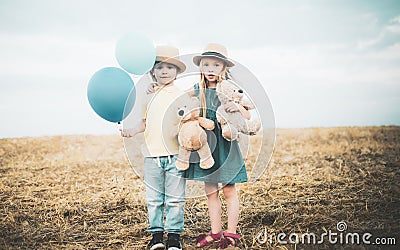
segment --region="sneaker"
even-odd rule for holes
[[[163,232],[157,232],[159,233],[154,233],[152,234],[152,238],[148,245],[149,250],[164,249],[165,247],[164,243],[163,242]]]
[[[180,240],[180,234],[170,233],[168,234],[167,247],[165,247],[169,250],[182,250],[182,246]]]

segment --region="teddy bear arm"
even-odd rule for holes
[[[176,166],[178,170],[185,170],[189,168],[190,151],[187,150],[181,146],[179,148],[179,153],[178,158],[175,163]]]
[[[239,103],[247,110],[251,110],[256,108],[255,107],[254,105],[250,100],[246,99],[241,99],[243,100]]]
[[[226,120],[228,116],[228,115],[223,106],[222,104],[217,110],[216,117],[218,122],[222,125],[227,123]]]
[[[214,128],[214,122],[211,120],[204,117],[199,117],[198,120],[199,121],[199,125],[205,129],[209,130],[213,130]]]
[[[222,126],[221,125],[222,135],[226,140],[231,141],[236,140],[238,137],[239,132],[238,128],[231,123],[227,123],[226,125]]]

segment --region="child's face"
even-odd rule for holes
[[[160,85],[165,85],[170,83],[174,81],[177,75],[177,69],[174,65],[167,63],[162,62],[157,64],[156,64],[153,71],[157,82]]]
[[[212,82],[216,81],[218,77],[221,73],[225,67],[224,63],[223,61],[216,58],[206,57],[201,59],[201,71],[205,76],[205,77],[208,81]]]

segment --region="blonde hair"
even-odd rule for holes
[[[200,106],[200,107],[202,111],[202,116],[205,117],[206,117],[207,104],[206,103],[206,92],[208,84],[208,80],[205,77],[203,72],[200,72],[199,92]],[[218,84],[224,80],[228,79],[227,78],[228,72],[227,67],[225,62],[224,61],[224,66],[222,70],[218,76],[217,83]],[[202,69],[203,63],[201,59],[200,62],[200,69]]]

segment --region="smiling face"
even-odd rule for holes
[[[217,81],[218,77],[222,73],[225,68],[225,64],[224,61],[213,57],[205,57],[201,59],[201,71],[209,82],[213,82]]]
[[[159,62],[161,63],[158,63],[154,66],[153,71],[155,79],[160,86],[169,84],[174,81],[177,75],[177,67],[172,64],[167,63],[163,62]]]

